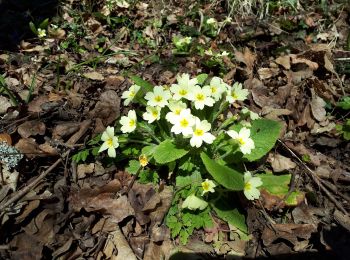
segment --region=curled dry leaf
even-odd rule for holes
[[[0,142],[6,142],[10,147],[12,144],[12,139],[10,135],[6,133],[1,133],[0,136]]]
[[[114,122],[116,118],[120,117],[120,104],[121,100],[119,95],[115,91],[111,90],[107,90],[107,91],[102,93],[100,97],[100,99],[97,103],[95,107],[89,114],[90,117],[95,119],[98,118],[102,119],[105,125],[109,125]]]
[[[33,121],[27,121],[21,124],[18,128],[18,132],[23,138],[27,138],[31,136],[40,135],[44,135],[46,130],[46,127],[44,123],[40,121],[36,120],[31,120]]]
[[[19,150],[22,154],[24,154],[29,158],[33,158],[37,156],[47,155],[46,154],[46,153],[41,150],[39,146],[33,138],[21,138],[15,146],[15,148]]]
[[[326,111],[325,109],[326,103],[323,99],[316,95],[314,90],[312,89],[311,88],[312,99],[310,105],[312,114],[315,119],[320,122],[325,120],[326,118]]]
[[[83,74],[83,76],[89,79],[100,81],[104,80],[104,76],[102,74],[95,71],[91,72],[88,72]]]
[[[9,99],[3,96],[0,96],[0,115],[2,115],[6,113],[8,108],[12,106],[12,105]]]
[[[291,68],[291,64],[290,57],[289,55],[284,55],[286,56],[281,56],[275,59],[275,62],[280,65],[284,67],[287,71],[288,70]]]
[[[290,158],[283,156],[279,154],[274,154],[276,155],[271,155],[269,158],[269,160],[274,171],[275,172],[281,172],[283,171],[292,169],[296,167],[296,163],[293,162]]]
[[[279,72],[280,72],[278,68],[260,68],[258,71],[259,76],[261,80],[267,79],[275,76],[279,74]]]

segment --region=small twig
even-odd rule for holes
[[[315,173],[289,148],[284,142],[279,139],[278,138],[278,142],[282,144],[282,146],[286,148],[292,155],[307,171],[312,179],[320,188],[328,197],[344,214],[348,214],[346,210],[344,208],[329,191],[325,187],[321,182],[321,181]]]

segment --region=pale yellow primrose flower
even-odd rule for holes
[[[217,20],[214,18],[211,18],[207,19],[206,23],[209,25],[216,25],[217,24]]]
[[[260,197],[260,191],[256,188],[263,184],[261,178],[259,177],[252,177],[251,173],[248,171],[244,173],[244,194],[248,200],[252,200],[257,199]]]
[[[101,152],[108,149],[108,156],[111,157],[116,157],[116,153],[115,148],[117,148],[119,145],[118,141],[118,137],[114,136],[114,127],[112,127],[108,126],[101,136],[101,140],[104,141],[98,152],[100,153]]]
[[[38,36],[39,38],[43,38],[46,37],[47,33],[46,35],[46,30],[44,29],[38,28],[37,30]]]
[[[136,129],[137,119],[135,110],[131,110],[128,112],[128,116],[125,116],[121,117],[120,122],[121,126],[122,124],[121,131],[124,133],[128,133],[132,132]]]
[[[146,111],[147,112],[143,113],[143,119],[147,121],[149,122],[147,123],[151,123],[155,121],[160,119],[160,114],[161,108],[157,106],[157,107],[148,106],[146,107]]]
[[[251,119],[251,120],[255,120],[260,118],[260,116],[256,113],[252,111],[251,111],[248,109],[244,107],[241,111],[243,114],[248,114]]]
[[[153,92],[150,92],[146,93],[145,98],[147,101],[148,99],[147,105],[150,106],[154,106],[152,107],[158,106],[162,108],[166,106],[168,104],[168,100],[171,98],[171,94],[169,90],[163,90],[165,89],[161,86],[156,86],[153,88]]]
[[[180,48],[191,43],[192,38],[190,37],[186,37],[178,39],[175,43],[176,47]]]
[[[177,101],[171,100],[170,102],[169,100],[168,108],[169,108],[171,112],[168,112],[166,115],[166,120],[173,124],[175,124],[176,121],[182,110],[187,108],[187,104],[181,101]]]
[[[220,100],[220,97],[221,99],[223,93],[228,90],[227,89],[228,85],[224,82],[223,81],[221,78],[217,77],[213,77],[210,82],[210,85],[211,95],[214,99],[216,101]]]
[[[191,114],[191,110],[189,109],[183,109],[180,113],[173,125],[171,129],[171,132],[175,132],[173,133],[178,134],[182,133],[184,136],[188,136],[192,134],[193,132],[192,126],[195,124],[195,117]]]
[[[211,96],[211,91],[210,86],[205,86],[202,88],[199,86],[197,85],[192,88],[190,93],[189,94],[189,100],[193,101],[196,109],[201,110],[205,107],[203,106],[207,106],[212,107],[215,102],[213,98]]]
[[[185,73],[181,75],[179,75],[177,76],[177,80],[178,84],[172,84],[171,88],[170,86],[170,90],[173,94],[173,97],[171,97],[175,100],[179,100],[182,98],[188,99],[188,96],[192,88],[198,84],[198,82],[196,78],[190,79],[190,75]]]
[[[206,143],[211,144],[215,140],[215,136],[208,132],[211,128],[211,124],[206,120],[200,121],[200,119],[198,118],[196,118],[195,124],[193,127],[193,131],[192,136],[190,140],[190,144],[192,147],[196,147],[198,148],[203,144],[203,140]]]
[[[205,180],[205,181],[201,183],[201,185],[203,189],[202,196],[206,193],[209,192],[214,193],[215,191],[214,189],[216,186],[214,182],[208,179]]]
[[[139,156],[139,162],[142,167],[144,167],[148,165],[148,159],[146,155],[144,154],[143,154]]]
[[[197,197],[193,194],[192,194],[185,199],[182,204],[182,208],[187,208],[191,210],[197,210],[197,209],[201,210],[205,209],[208,205],[209,204],[205,201]]]
[[[137,93],[140,89],[141,87],[137,85],[134,85],[130,86],[130,87],[128,91],[124,91],[122,95],[122,99],[125,99],[123,104],[126,106],[130,104],[129,103],[133,100]]]
[[[250,138],[250,129],[248,129],[245,127],[243,127],[239,132],[239,133],[233,130],[228,130],[226,133],[238,143],[240,149],[243,154],[250,154],[252,149],[256,148],[255,147],[254,141]]]
[[[227,93],[226,100],[227,101],[230,103],[233,103],[238,100],[240,101],[244,101],[247,97],[249,93],[250,92],[246,89],[243,89],[241,83],[237,83],[237,82],[232,86],[233,87],[229,89]]]

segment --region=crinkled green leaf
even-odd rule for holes
[[[219,164],[212,159],[210,159],[203,151],[200,156],[205,166],[205,167],[209,173],[214,179],[216,181],[220,184],[226,188],[230,190],[243,190],[244,186],[243,175],[239,172],[226,166]]]
[[[154,153],[154,158],[157,163],[161,164],[165,164],[170,162],[175,161],[180,158],[187,154],[189,151],[186,150],[181,148],[177,148],[171,141],[169,138],[161,143],[155,148]]]
[[[128,165],[129,166],[125,168],[125,171],[131,174],[136,174],[139,169],[141,166],[138,160],[130,160]]]

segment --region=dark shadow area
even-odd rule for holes
[[[251,260],[256,259],[261,260],[265,259],[288,260],[315,260],[344,259],[348,259],[346,258],[340,258],[332,252],[317,253],[307,252],[303,253],[287,254],[283,254],[274,256],[260,257],[253,258],[237,256],[216,257],[208,254],[202,254],[186,253],[178,252],[180,253],[176,253],[169,258],[169,260],[207,260],[211,259],[230,260]]]
[[[29,22],[33,22],[36,25],[45,19],[54,17],[57,13],[57,7],[60,0],[0,0],[0,51],[14,51],[19,48],[17,47],[21,40],[31,38],[35,36],[31,31],[29,27]]]

